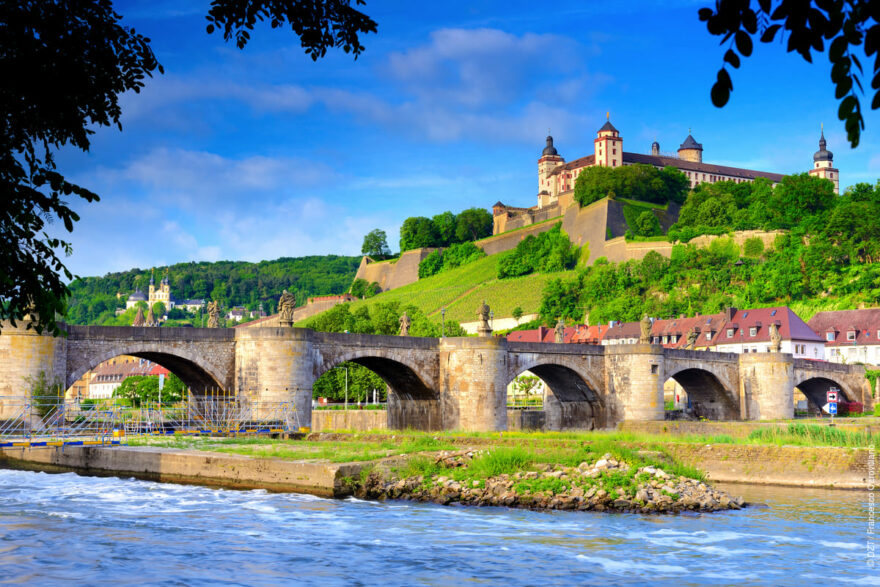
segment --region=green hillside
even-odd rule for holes
[[[309,296],[343,293],[349,289],[360,261],[360,257],[326,255],[292,258],[282,258],[254,263],[229,261],[180,263],[165,267],[155,267],[156,283],[167,273],[172,295],[180,300],[198,298],[220,301],[222,307],[243,306],[256,310],[261,306],[269,313],[273,312],[279,296],[285,288],[296,295],[298,305],[303,305]],[[134,269],[128,271],[109,273],[102,277],[80,277],[70,284],[71,296],[68,301],[67,323],[76,324],[114,324],[118,321],[115,316],[116,309],[125,307],[126,298],[138,287],[143,291],[147,291],[151,273],[149,269]],[[123,295],[117,299],[117,292]]]

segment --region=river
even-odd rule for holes
[[[651,585],[760,584],[769,585],[850,584],[880,584],[880,574],[868,566],[866,554],[867,493],[730,485],[727,489],[768,506],[715,514],[669,516],[565,512],[547,513],[495,508],[442,507],[429,504],[323,499],[306,495],[226,490],[114,478],[86,477],[0,469],[0,583],[57,584],[98,584],[391,585],[458,585],[465,583],[516,585]]]

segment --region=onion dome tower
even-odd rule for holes
[[[827,150],[826,140],[824,136],[824,128],[820,128],[819,150],[814,153],[813,160],[813,165],[809,172],[811,176],[827,179],[833,182],[834,186],[834,192],[839,194],[839,172],[833,165],[833,153]]]

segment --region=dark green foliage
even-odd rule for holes
[[[689,183],[687,177],[676,168],[668,166],[661,171],[650,165],[636,164],[612,168],[601,166],[585,168],[579,175],[575,183],[574,198],[582,207],[606,197],[615,198],[619,197],[661,204],[670,202],[681,203],[685,201]]]
[[[147,402],[157,403],[161,399],[162,403],[176,403],[182,401],[185,390],[185,386],[179,378],[172,373],[165,377],[163,388],[159,390],[159,376],[129,376],[114,391],[112,396],[130,400],[135,408]]]
[[[456,242],[462,242],[478,240],[486,237],[492,235],[493,217],[486,209],[480,208],[471,208],[463,211],[456,216],[456,225],[455,234]]]
[[[703,234],[722,234],[735,230],[755,230],[792,229],[799,226],[813,229],[826,223],[828,212],[838,203],[831,181],[810,176],[805,173],[786,177],[774,188],[768,180],[761,178],[751,183],[718,182],[713,184],[700,184],[689,194],[676,222],[669,230],[669,238],[686,242],[695,236]]]
[[[639,236],[653,236],[662,234],[662,230],[659,221],[653,211],[645,210],[637,217],[636,222],[635,233]]]
[[[267,313],[272,313],[283,288],[295,294],[298,305],[304,304],[309,296],[341,294],[349,288],[359,263],[359,258],[329,255],[279,259],[256,263],[223,261],[219,262],[181,263],[168,267],[171,291],[178,299],[218,299],[224,308],[239,305],[255,310],[262,306]],[[114,311],[118,307],[124,307],[127,296],[134,291],[137,284],[143,292],[149,280],[149,271],[134,269],[124,272],[107,274],[103,277],[80,278],[71,283],[70,309],[67,318],[70,323],[85,324],[120,325]],[[120,299],[116,299],[117,292],[124,294]],[[131,324],[131,318],[125,324]]]
[[[438,249],[427,256],[419,265],[419,278],[424,278],[445,271],[453,269],[477,260],[486,256],[485,252],[472,242],[465,242],[451,245],[448,249]]]
[[[354,281],[350,290],[351,295],[360,298],[369,298],[381,293],[381,287],[375,282],[370,283],[363,279],[358,278]]]
[[[403,223],[400,230],[400,252],[419,248],[434,247],[441,246],[441,242],[438,230],[430,218],[425,217],[408,217]]]
[[[756,2],[737,0],[720,0],[711,8],[701,8],[698,13],[700,20],[705,21],[710,34],[722,37],[720,43],[727,48],[723,58],[724,63],[711,90],[711,98],[714,106],[723,107],[729,99],[733,87],[730,75],[726,68],[728,64],[735,69],[741,66],[741,57],[750,57],[755,41],[779,44],[783,35],[788,52],[798,52],[806,62],[812,63],[812,51],[823,53],[827,50],[831,67],[831,79],[836,89],[835,95],[840,101],[838,116],[844,122],[852,148],[858,146],[864,123],[859,96],[867,82],[863,85],[861,79],[864,71],[855,49],[864,43],[864,58],[868,64],[873,59],[873,70],[867,69],[873,80],[870,86],[875,90],[871,106],[872,110],[880,108],[880,6],[876,0],[805,1],[801,0],[760,0]]]
[[[578,249],[570,241],[568,237],[561,229],[561,223],[557,223],[552,229],[535,235],[530,235],[518,243],[514,250],[502,255],[498,263],[498,277],[503,278],[529,274],[535,272],[553,272],[572,268],[577,261]]]
[[[385,232],[379,229],[374,229],[364,236],[361,253],[369,256],[375,260],[380,260],[390,255],[391,252],[387,243],[387,236]]]
[[[493,224],[493,217],[487,210],[480,208],[472,208],[463,211],[457,215],[447,211],[430,219],[425,217],[410,217],[405,220],[400,231],[400,242],[401,252],[417,248],[432,247],[447,247],[453,244],[468,242],[491,236]]]
[[[55,168],[54,151],[68,145],[87,153],[91,136],[99,126],[120,126],[119,95],[131,91],[138,92],[156,69],[161,70],[147,39],[121,23],[108,0],[0,2],[0,65],[3,73],[0,88],[0,138],[0,209],[0,319],[19,320],[29,314],[37,319],[27,325],[60,333],[54,316],[66,313],[65,299],[70,293],[64,281],[73,278],[61,259],[72,251],[68,242],[48,235],[47,224],[57,221],[69,233],[80,217],[67,204],[97,201],[98,195],[67,180]]]
[[[211,7],[207,16],[208,22],[207,30],[208,34],[221,29],[225,41],[235,40],[237,47],[243,50],[250,38],[250,32],[258,21],[267,21],[273,29],[286,24],[300,39],[301,45],[307,54],[314,60],[325,56],[329,48],[342,48],[345,53],[351,53],[357,58],[365,48],[360,43],[360,35],[377,32],[377,23],[365,14],[353,8],[351,0],[324,0],[320,2],[280,2],[276,0],[212,0]],[[365,4],[364,0],[356,0],[357,5]]]
[[[373,390],[378,390],[378,400],[383,401],[387,400],[386,384],[380,377],[366,367],[353,363],[345,362],[321,375],[315,382],[313,386],[313,398],[325,397],[334,402],[341,402],[345,400],[346,380],[347,376],[348,401],[352,403],[372,401]]]
[[[767,306],[821,298],[843,299],[850,308],[862,303],[873,305],[880,303],[880,243],[880,185],[859,184],[829,203],[824,199],[824,181],[811,182],[795,177],[779,200],[802,207],[801,223],[777,238],[772,249],[765,249],[760,239],[746,240],[743,264],[736,265],[741,251],[731,239],[722,238],[701,249],[688,245],[676,245],[669,260],[652,251],[642,260],[613,265],[601,258],[569,280],[553,280],[546,286],[540,311],[544,324],[551,325],[559,317],[577,320],[586,310],[597,323],[613,320],[635,321],[645,313],[659,317],[715,313],[730,305],[741,307]],[[724,206],[750,205],[748,198],[732,195],[717,184],[693,193],[695,201],[704,200],[696,207],[689,198],[688,207],[693,213],[710,200]],[[818,202],[805,204],[806,198],[794,190],[815,191],[819,192]],[[774,212],[769,222],[782,224],[790,215]]]

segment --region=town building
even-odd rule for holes
[[[167,375],[168,371],[151,361],[133,356],[122,355],[103,362],[86,374],[83,378],[88,377],[89,382],[87,396],[84,398],[80,390],[75,397],[68,392],[68,397],[83,399],[88,398],[93,399],[107,399],[112,397],[113,393],[122,383],[127,378],[132,376],[161,375]]]
[[[863,363],[871,365],[880,365],[880,308],[819,312],[807,323],[823,340],[826,360],[839,363]]]
[[[189,312],[195,312],[206,306],[206,301],[202,299],[180,300],[173,295],[170,288],[170,283],[167,271],[158,286],[156,286],[154,276],[151,271],[148,293],[144,293],[138,288],[126,299],[126,310],[135,306],[140,302],[145,302],[151,309],[156,303],[160,302],[165,306],[166,310],[170,310],[176,307],[183,309]]]
[[[789,308],[785,306],[742,310],[730,307],[726,312],[725,322],[714,337],[709,348],[717,352],[747,353],[770,352],[770,325],[775,323],[781,338],[780,352],[791,354],[796,358],[825,360],[824,340],[806,323]]]

